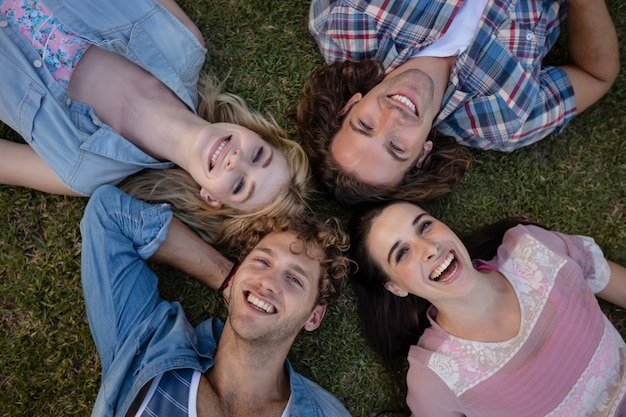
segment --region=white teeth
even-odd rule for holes
[[[410,108],[413,113],[416,113],[416,107],[411,100],[410,100],[406,97],[402,95],[394,95],[390,97],[390,98],[399,102]]]
[[[226,140],[224,140],[218,147],[214,153],[211,158],[211,166],[212,168],[215,164],[215,162],[220,153],[229,141],[228,139]]]
[[[268,303],[263,301],[251,294],[249,294],[247,298],[247,301],[265,312],[270,314],[275,312],[275,308],[271,305]]]
[[[454,256],[452,252],[450,252],[444,260],[431,274],[429,278],[436,281],[440,276],[443,272],[445,270],[449,267],[452,261],[454,260]]]

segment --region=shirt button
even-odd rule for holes
[[[34,62],[33,60],[33,65],[35,68],[39,68],[42,67],[43,64],[41,60],[35,60]]]
[[[66,105],[68,106],[70,105],[72,101],[71,98],[67,98],[66,101]]]
[[[3,28],[8,26],[8,21],[4,20],[3,20],[1,21],[0,22],[0,28]]]
[[[529,32],[528,34],[527,32],[526,39],[529,41],[533,40],[535,37],[533,33]]]

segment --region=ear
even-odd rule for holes
[[[313,331],[319,327],[325,315],[326,310],[326,306],[317,305],[312,312],[310,316],[303,326],[306,331]]]
[[[363,97],[361,93],[356,93],[350,98],[343,108],[339,111],[338,115],[339,117],[343,117],[345,115],[350,111],[354,104],[355,104],[360,101]]]
[[[415,163],[416,168],[420,168],[422,165],[427,156],[429,155],[432,150],[433,146],[433,142],[429,140],[428,140],[424,142],[424,145],[422,151],[418,157],[416,164]]]
[[[385,289],[395,295],[399,297],[405,297],[408,295],[408,291],[405,290],[401,288],[394,283],[390,281],[386,281],[384,285]]]
[[[218,209],[222,206],[221,202],[213,198],[208,192],[205,188],[201,188],[200,193],[201,198],[211,207]]]

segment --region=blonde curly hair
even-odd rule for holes
[[[281,190],[270,204],[253,213],[244,213],[236,209],[223,206],[217,209],[209,206],[199,194],[200,187],[188,172],[180,168],[157,170],[145,170],[126,179],[120,186],[122,190],[135,197],[146,201],[171,203],[174,215],[210,244],[235,248],[239,246],[250,223],[263,216],[294,216],[306,206],[306,200],[312,188],[310,184],[310,167],[306,153],[298,143],[288,138],[286,133],[272,117],[267,118],[250,108],[242,98],[234,94],[221,92],[221,85],[216,84],[211,77],[202,77],[199,83],[199,101],[198,114],[211,123],[224,122],[241,125],[257,133],[267,142],[285,155],[290,173],[290,181],[287,187]]]

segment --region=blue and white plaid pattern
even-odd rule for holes
[[[191,382],[194,371],[193,369],[179,369],[165,372],[162,376],[154,393],[140,417],[156,417],[160,416],[175,417],[189,417],[189,407],[196,407],[196,404],[189,404],[189,398]]]
[[[453,69],[440,113],[433,123],[440,132],[455,137],[459,143],[476,148],[509,151],[528,145],[552,133],[559,133],[577,112],[572,86],[564,71],[555,67],[542,66],[543,59],[554,44],[566,17],[565,0],[538,2],[534,0],[488,0],[475,37],[466,51],[459,56]],[[310,12],[309,29],[315,38],[326,61],[376,59],[382,62],[387,72],[407,61],[416,53],[439,39],[445,33],[464,0],[312,0]]]

